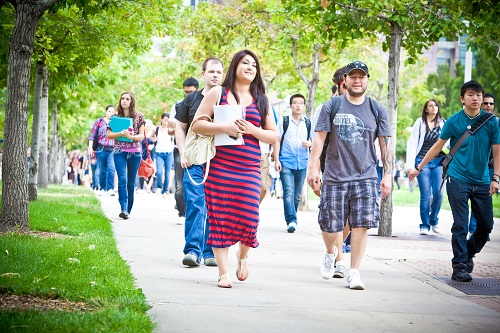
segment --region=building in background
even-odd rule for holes
[[[458,41],[449,41],[444,38],[442,38],[428,49],[423,51],[423,57],[428,61],[424,68],[425,75],[428,75],[432,73],[437,73],[437,70],[440,65],[448,65],[450,69],[450,75],[455,76],[456,65],[459,61],[462,66],[465,66],[466,50],[467,52],[466,40],[467,36],[463,35]],[[473,54],[472,61],[472,67],[475,67],[475,60]]]

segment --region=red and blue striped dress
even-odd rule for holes
[[[259,206],[261,182],[260,163],[261,153],[258,139],[251,135],[244,134],[244,145],[216,146],[216,154],[210,163],[210,169],[205,186],[206,199],[208,210],[209,238],[207,244],[216,248],[228,247],[239,242],[246,246],[254,248],[259,245],[256,235],[259,221]],[[246,107],[246,120],[259,128],[261,118],[254,99],[250,105]],[[228,88],[223,93],[220,105],[228,104],[227,99]]]

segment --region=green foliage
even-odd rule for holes
[[[38,201],[30,202],[30,222],[31,230],[57,233],[62,236],[49,238],[18,234],[5,234],[0,236],[2,263],[0,278],[1,291],[21,295],[30,295],[46,299],[60,299],[75,302],[84,302],[87,308],[93,308],[92,312],[72,312],[31,310],[27,312],[21,311],[0,311],[0,327],[11,327],[21,325],[42,332],[56,331],[91,332],[101,329],[112,332],[152,332],[153,325],[146,313],[149,307],[141,290],[136,288],[128,266],[118,252],[109,220],[103,215],[99,200],[88,190],[82,187],[60,186],[49,186],[48,190],[38,189]]]
[[[477,52],[474,52],[474,56],[476,61],[476,65],[472,70],[472,78],[482,84],[486,93],[491,93],[498,99],[500,99],[500,78],[498,74],[498,68],[500,68],[500,59],[493,57],[489,56],[487,52],[482,49],[478,49]]]
[[[15,13],[14,9],[11,4],[7,4],[4,6],[0,6],[0,90],[7,86],[7,77],[8,55],[8,47],[10,42],[12,31],[14,27],[15,19]]]
[[[440,104],[440,109],[441,113],[445,119],[449,118],[452,115],[462,109],[462,105],[460,101],[460,88],[463,83],[463,68],[458,63],[456,71],[456,76],[451,76],[449,66],[447,65],[440,65],[436,74],[429,74],[427,81],[427,85],[430,92],[435,95],[441,95],[445,98],[443,101],[437,100]],[[423,104],[419,107],[419,111],[421,114]]]

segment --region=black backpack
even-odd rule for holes
[[[335,116],[339,109],[340,105],[340,96],[335,96],[331,98],[331,108],[330,115],[331,131],[333,128],[333,123]],[[328,145],[329,143],[329,137],[331,132],[329,132],[326,137],[321,155],[320,156],[320,168],[322,173],[324,173],[325,167],[325,163]],[[378,105],[375,100],[374,100],[369,97],[368,98],[370,104],[370,108],[375,117],[377,126],[378,129],[379,123],[379,112]]]
[[[283,117],[283,133],[281,139],[281,146],[283,145],[283,141],[287,130],[289,125],[289,117],[288,115]],[[311,139],[310,138],[311,130],[311,121],[308,117],[304,117],[305,122],[307,130],[307,140]]]

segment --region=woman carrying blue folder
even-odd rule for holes
[[[144,118],[143,114],[135,111],[135,96],[130,92],[125,92],[120,95],[120,100],[117,107],[117,117],[112,117],[108,126],[107,135],[107,139],[115,139],[114,150],[114,157],[115,167],[118,177],[118,199],[120,204],[121,210],[119,217],[123,219],[128,219],[134,202],[134,187],[138,169],[141,161],[142,147],[141,143],[144,136]]]

